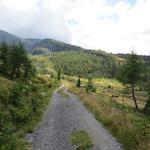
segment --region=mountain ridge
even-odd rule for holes
[[[17,36],[5,31],[1,30],[0,31],[0,42],[6,41],[9,44],[15,44],[22,43],[24,45],[28,52],[36,54],[36,53],[38,54],[42,53],[43,49],[48,51],[49,52],[59,51],[68,50],[75,50],[84,49],[79,46],[74,45],[66,43],[53,39],[49,38],[45,39],[39,39],[31,38],[25,39],[17,37]]]
[[[20,40],[22,39],[8,32],[1,30],[0,31],[0,42],[5,41],[9,43],[10,44],[22,43],[20,42],[23,40]]]

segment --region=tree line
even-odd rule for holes
[[[51,59],[54,64],[56,71],[61,70],[61,72],[67,75],[75,76],[73,75],[84,77],[92,76],[95,77],[107,77],[111,78],[115,77],[119,66],[119,64],[113,56],[109,54],[105,54],[98,52],[100,51],[96,52],[87,51],[83,50],[85,51],[71,51],[57,52],[50,54],[52,55]]]
[[[32,65],[30,59],[28,57],[26,52],[24,48],[21,44],[13,45],[9,45],[5,42],[2,42],[0,45],[0,73],[1,75],[11,79],[25,79],[29,78],[35,74],[35,70]]]

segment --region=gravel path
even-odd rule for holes
[[[33,134],[27,137],[30,142],[32,142],[32,149],[35,150],[75,150],[75,147],[70,144],[69,141],[69,137],[71,133],[74,129],[80,129],[84,130],[89,133],[93,140],[93,142],[94,146],[89,150],[121,150],[121,148],[119,144],[103,126],[95,120],[94,116],[90,113],[87,110],[74,94],[69,93],[66,89],[65,92],[68,96],[61,94],[60,94],[57,89],[53,94],[51,102],[47,110],[43,116],[41,123],[39,125]]]

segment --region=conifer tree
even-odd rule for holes
[[[3,41],[0,46],[0,73],[5,74],[5,75],[8,74],[9,66],[9,57],[8,59],[9,55],[9,48],[6,42],[4,41]]]
[[[80,86],[81,83],[80,76],[77,81],[76,87],[77,85],[78,89],[81,85]]]
[[[121,81],[124,83],[127,83],[131,85],[131,91],[134,103],[137,111],[139,111],[138,105],[136,100],[135,93],[135,84],[138,80],[140,78],[141,66],[140,68],[141,64],[138,57],[134,52],[135,51],[132,51],[130,56],[128,57],[127,62],[123,65],[122,65],[120,74],[119,79]]]

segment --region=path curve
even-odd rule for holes
[[[80,129],[84,130],[89,133],[93,140],[93,142],[94,146],[89,150],[122,150],[119,143],[111,135],[95,118],[83,105],[76,95],[70,93],[65,89],[64,91],[68,96],[61,94],[58,91],[59,89],[53,93],[52,98],[47,110],[43,116],[41,123],[39,125],[33,134],[31,139],[31,136],[29,136],[31,140],[32,144],[32,150],[75,150],[75,147],[71,145],[69,141],[69,137],[71,133],[74,129]],[[64,87],[59,87],[62,88]]]

